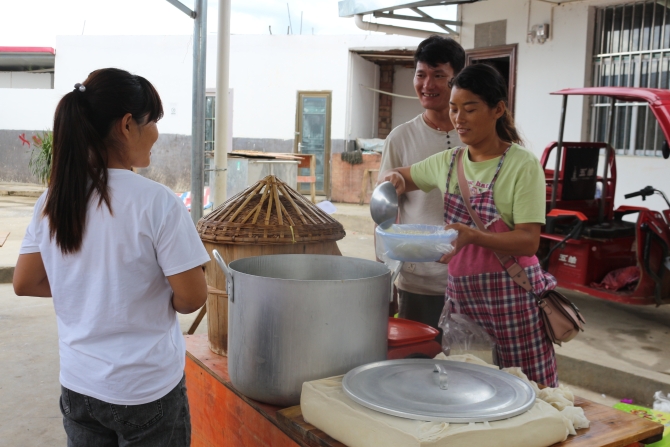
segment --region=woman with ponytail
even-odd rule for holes
[[[34,215],[25,235],[13,279],[15,294],[53,298],[58,323],[61,391],[60,406],[69,446],[190,446],[190,418],[184,378],[185,347],[176,313],[191,313],[203,305],[206,298],[206,284],[201,265],[210,261],[185,207],[170,189],[134,173],[132,169],[149,166],[152,146],[158,138],[157,121],[164,115],[158,91],[144,78],[115,68],[97,70],[60,100],[55,113],[52,169],[48,190],[37,200]]]
[[[450,149],[411,166],[392,170],[384,174],[384,179],[392,182],[399,194],[419,189],[428,192],[438,187],[444,195],[445,228],[458,230],[453,253],[443,256],[440,262],[448,264],[447,307],[457,304],[461,311],[473,319],[496,340],[497,363],[503,367],[520,367],[531,380],[553,387],[558,385],[553,345],[545,333],[536,299],[528,292],[514,282],[495,254],[508,257],[506,267],[512,265],[514,260],[525,272],[536,295],[557,285],[555,279],[541,269],[535,254],[539,246],[541,226],[545,223],[545,179],[543,171],[535,155],[523,148],[512,118],[507,109],[507,91],[505,79],[493,68],[482,63],[464,68],[454,79],[450,101],[450,117],[465,147]],[[461,193],[457,172],[460,162],[469,191],[471,207],[481,220],[485,231],[481,230],[474,224]]]

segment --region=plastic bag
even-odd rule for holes
[[[435,225],[411,224],[395,224],[385,230],[380,227],[376,228],[376,239],[382,243],[378,246],[383,255],[390,259],[398,261],[417,262],[436,262],[445,254],[451,253],[454,249],[452,242],[458,237],[458,232],[452,229],[444,230],[443,226]],[[378,250],[378,257],[383,260],[380,255]]]
[[[445,304],[438,325],[443,330],[442,343],[442,348],[445,355],[456,355],[471,354],[491,364],[497,364],[494,357],[494,351],[496,343],[494,338],[489,335],[486,331],[469,317],[460,313],[460,308],[457,302],[449,299]],[[456,311],[452,311],[452,305]]]
[[[393,273],[396,269],[401,263],[401,261],[395,260],[388,256],[388,252],[385,248],[381,238],[377,237],[375,239],[375,243],[376,257],[386,265]]]
[[[384,146],[384,139],[373,138],[371,139],[356,138],[356,145],[358,149],[368,151],[372,151],[382,153]]]
[[[670,413],[670,392],[666,396],[662,391],[658,391],[654,394],[654,398],[653,409],[659,411]]]

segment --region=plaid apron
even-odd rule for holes
[[[522,288],[516,284],[503,268],[491,250],[468,244],[450,262],[446,297],[458,303],[462,312],[471,318],[486,330],[497,341],[496,352],[500,367],[520,367],[530,379],[548,386],[557,387],[558,383],[554,350],[551,342],[546,335],[536,300]],[[493,189],[507,152],[501,158],[488,190],[480,193],[478,188],[471,186],[471,205],[489,231],[497,233],[510,231],[498,212],[493,199]],[[448,192],[453,168],[457,162],[457,149],[453,154],[447,180],[447,190],[444,200],[446,224],[461,223],[476,228],[465,206],[459,189],[454,195]],[[555,278],[542,270],[536,257],[517,257],[517,261],[525,270],[536,293],[557,287]]]

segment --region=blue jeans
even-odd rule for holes
[[[68,439],[67,447],[151,447],[155,446],[166,447],[190,447],[191,433],[190,415],[184,377],[176,387],[165,396],[153,402],[139,405],[120,405],[112,404],[80,394],[61,386],[60,410],[63,415],[63,423]]]

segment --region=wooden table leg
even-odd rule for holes
[[[206,313],[206,304],[205,306],[204,304],[199,313],[187,332],[188,335],[192,335],[195,331],[199,325]]]
[[[8,237],[10,234],[10,232],[1,232],[0,230],[0,247],[2,247],[8,238]]]

